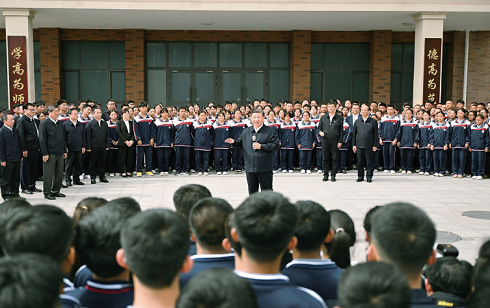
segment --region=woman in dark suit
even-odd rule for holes
[[[133,153],[132,148],[134,144],[134,139],[133,124],[130,118],[128,109],[121,110],[122,116],[121,120],[117,121],[116,129],[118,136],[119,160],[119,168],[122,177],[132,177],[131,168],[133,157]]]

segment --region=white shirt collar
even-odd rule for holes
[[[48,116],[49,120],[50,118],[52,122],[53,121],[56,125],[58,121],[58,119],[53,120],[53,119]]]
[[[256,133],[261,129],[264,124],[263,124],[258,128],[256,130],[255,126],[254,129]]]

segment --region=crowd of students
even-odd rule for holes
[[[64,307],[112,308],[143,307],[211,308],[218,307],[268,308],[275,307],[405,308],[412,307],[454,307],[485,308],[490,298],[490,240],[482,245],[475,266],[453,256],[438,256],[435,250],[436,230],[433,222],[422,209],[407,203],[393,203],[369,209],[364,221],[365,239],[368,243],[365,263],[351,261],[350,249],[358,240],[352,219],[342,210],[327,210],[320,204],[310,201],[291,202],[281,194],[269,191],[252,194],[235,209],[225,200],[213,197],[206,187],[195,184],[181,186],[174,194],[175,212],[164,209],[151,209],[143,211],[133,198],[120,198],[109,201],[101,198],[87,198],[78,203],[72,219],[59,207],[44,205],[32,206],[23,199],[13,198],[0,205],[0,306],[12,308],[39,307],[47,308]]]

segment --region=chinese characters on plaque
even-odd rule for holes
[[[26,38],[25,36],[8,36],[8,45],[9,87],[10,91],[9,104],[11,108],[13,104],[22,104],[27,102],[28,98],[28,91],[27,80],[28,82],[27,65]]]
[[[436,104],[440,102],[441,80],[441,67],[442,45],[442,38],[425,38],[424,65],[424,88],[423,92],[424,96],[424,102],[429,100]]]

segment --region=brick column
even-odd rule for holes
[[[290,94],[292,101],[308,99],[310,98],[310,81],[311,59],[311,30],[303,30],[301,31],[293,31],[293,35],[291,45],[291,61]]]
[[[465,31],[454,31],[450,34],[452,39],[448,46],[448,50],[447,81],[447,91],[446,95],[448,100],[455,100],[459,99],[463,97],[463,88],[464,66],[465,44]]]
[[[369,100],[378,102],[382,101],[386,102],[390,102],[391,78],[391,54],[392,32],[391,30],[374,30],[370,46],[370,50],[369,91]]]
[[[56,102],[62,98],[61,75],[62,77],[61,52],[61,44],[59,36],[59,28],[39,28],[40,53],[41,73],[41,88],[42,98],[48,105]]]
[[[144,52],[145,50],[144,29],[125,29],[125,48],[126,70],[125,76],[126,88],[126,100],[133,100],[137,102],[137,104],[145,99],[145,56]]]

